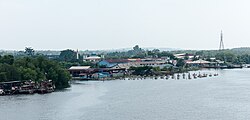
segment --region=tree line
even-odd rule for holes
[[[57,89],[59,89],[69,87],[69,83],[68,83],[71,78],[71,77],[67,70],[60,66],[61,65],[57,62],[52,60],[50,60],[42,56],[31,56],[14,58],[14,56],[10,55],[6,55],[4,56],[0,56],[0,82],[17,81],[24,81],[31,80],[37,82],[39,82],[43,80],[52,80]]]

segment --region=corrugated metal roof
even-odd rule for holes
[[[127,59],[109,59],[105,61],[108,61],[106,62],[113,63],[126,63],[130,61]]]
[[[68,69],[70,70],[75,70],[88,69],[91,67],[89,66],[73,66]]]
[[[89,59],[101,59],[101,57],[97,56],[91,56],[86,58],[84,58],[88,60]]]
[[[211,63],[211,62],[203,60],[199,59],[201,60],[191,61],[193,62],[189,62],[187,63],[196,64],[207,64]]]

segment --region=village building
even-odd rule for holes
[[[121,68],[126,69],[126,70],[132,67],[141,67],[140,63],[138,62],[130,62],[128,63],[121,63],[114,66],[111,68],[117,68],[115,69]]]
[[[129,69],[131,67],[141,67],[145,66],[158,67],[162,69],[163,68],[167,66],[169,66],[169,64],[168,64],[170,60],[168,59],[170,58],[149,58],[141,59],[137,58],[139,59],[120,59],[104,60],[100,61],[98,64],[99,67],[114,68],[118,69],[119,68]]]
[[[94,55],[96,56],[88,56],[90,57],[84,56],[83,61],[93,62],[97,62],[101,61],[102,58],[98,56]]]
[[[141,66],[145,66],[158,67],[161,69],[169,65],[164,61],[144,61],[139,63],[140,65]]]
[[[128,59],[110,59],[106,60],[103,60],[99,62],[98,61],[98,66],[101,67],[112,68],[117,65],[123,63],[128,63],[131,61]]]
[[[195,56],[196,55],[186,53],[182,53],[180,54],[174,54],[175,57],[179,59],[185,59],[185,58],[189,59],[193,59]],[[198,57],[197,55],[196,57]]]
[[[68,69],[68,70],[70,73],[73,79],[85,80],[96,79],[104,78],[115,77],[124,76],[126,73],[126,69],[120,68],[119,69],[113,68],[92,68],[89,66],[73,66]]]
[[[186,63],[187,64],[191,66],[201,67],[206,68],[223,68],[224,66],[225,61],[224,63],[224,61],[216,60],[215,60],[211,62],[212,61],[208,61],[200,59],[195,61],[187,60]]]

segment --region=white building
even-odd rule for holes
[[[98,56],[89,56],[89,57],[86,57],[85,55],[83,59],[84,61],[89,61],[89,62],[99,62],[101,60],[101,57]],[[86,58],[85,57],[86,57]]]
[[[122,68],[129,69],[131,67],[141,67],[145,66],[158,67],[161,69],[167,66],[169,66],[169,64],[168,64],[164,61],[139,61],[141,62],[136,62],[122,63],[116,65],[112,68]]]

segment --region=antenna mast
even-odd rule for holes
[[[220,43],[219,50],[224,50],[223,35],[223,32],[221,30],[220,39]]]

